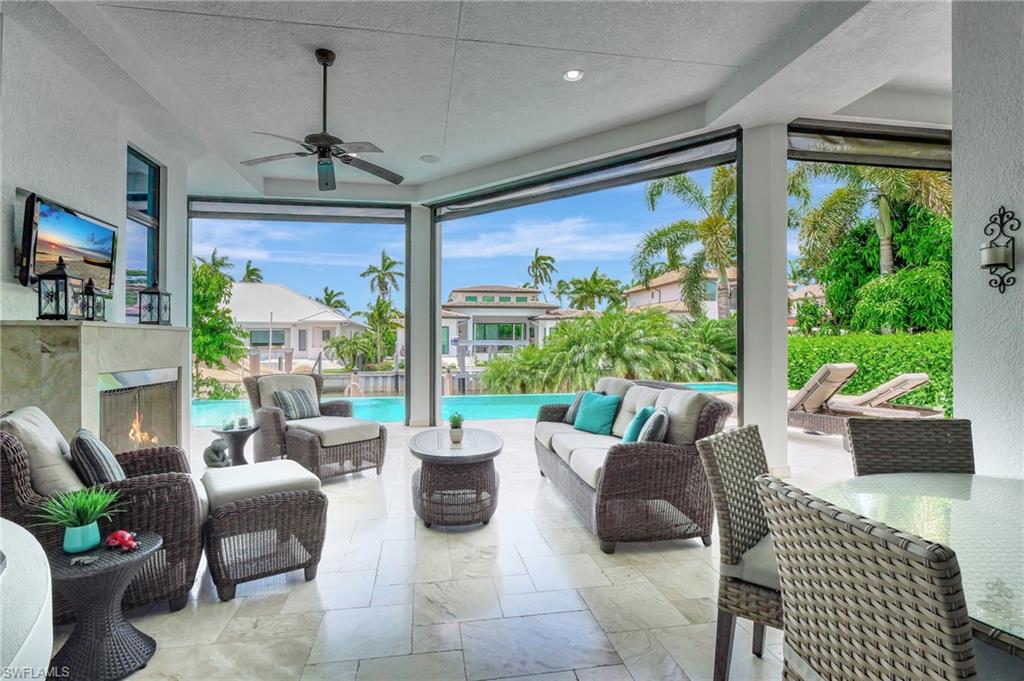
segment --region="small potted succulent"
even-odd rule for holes
[[[459,412],[454,412],[449,416],[450,432],[450,438],[453,443],[461,443],[463,436],[463,431],[462,427],[464,420],[463,416]]]
[[[111,506],[118,500],[119,494],[116,490],[108,490],[101,487],[93,487],[59,495],[48,498],[37,515],[44,523],[65,527],[64,534],[63,548],[66,553],[81,553],[100,545],[98,519],[110,520],[113,513],[118,511]]]

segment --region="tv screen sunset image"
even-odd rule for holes
[[[112,272],[115,231],[109,227],[78,216],[62,208],[40,200],[38,204],[38,221],[35,260],[35,272],[39,274],[51,270],[58,263],[58,258],[63,257],[69,276],[85,281],[91,278],[98,289],[109,288]]]

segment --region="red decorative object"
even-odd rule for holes
[[[125,552],[133,551],[137,549],[138,545],[135,538],[136,534],[123,530],[118,530],[111,533],[107,538],[105,543],[108,548],[119,548]]]

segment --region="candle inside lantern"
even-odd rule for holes
[[[986,243],[980,248],[981,258],[981,264],[982,268],[997,267],[999,266],[1006,267],[1010,266],[1010,262],[1011,250],[1009,246],[992,245]]]

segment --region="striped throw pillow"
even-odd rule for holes
[[[283,391],[274,391],[273,396],[276,405],[284,411],[285,420],[305,419],[321,416],[318,406],[309,391],[304,389],[295,389]]]
[[[577,393],[573,401],[566,412],[564,419],[564,422],[571,425],[575,423],[576,417],[585,392],[585,391]]]
[[[640,432],[637,439],[638,442],[664,442],[669,430],[670,417],[667,409],[663,407],[655,410],[653,414],[647,420]]]
[[[125,480],[126,476],[123,469],[110,449],[94,434],[86,429],[79,429],[70,443],[71,458],[83,482],[88,486]]]

